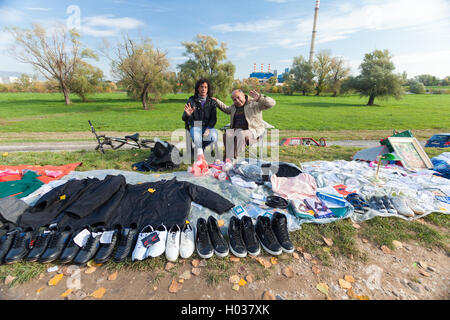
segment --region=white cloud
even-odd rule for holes
[[[441,79],[450,75],[450,50],[442,50],[443,51],[413,53],[398,55],[393,54],[392,62],[394,63],[395,69],[394,73],[401,73],[406,70],[409,79],[421,74],[431,74]],[[362,58],[361,60],[349,60],[348,63],[354,76],[360,74],[359,66],[362,62]]]
[[[50,11],[53,9],[51,8],[35,7],[30,7],[26,8],[27,10],[34,11]]]
[[[439,78],[443,78],[450,75],[450,50],[444,50],[442,51],[415,53],[403,55],[394,56],[392,60],[393,60],[397,72],[401,72],[406,69],[409,79],[417,75],[422,74],[431,74],[436,76]]]
[[[247,23],[225,24],[221,24],[212,26],[213,30],[225,33],[226,32],[258,32],[256,33],[265,32],[270,32],[281,27],[286,22],[282,20],[265,20],[263,21],[258,21]]]
[[[188,57],[180,56],[178,57],[171,57],[168,59],[175,61],[184,61],[188,60]]]
[[[286,0],[265,0],[266,2],[279,3],[285,3],[288,1]]]
[[[105,37],[112,36],[118,34],[120,30],[126,30],[135,29],[144,25],[143,22],[134,18],[127,17],[119,18],[115,18],[111,15],[101,15],[97,16],[88,17],[83,19],[80,26],[81,32],[95,37]]]
[[[318,15],[316,43],[323,43],[347,38],[352,34],[362,31],[405,29],[438,30],[447,30],[450,23],[450,4],[444,0],[385,0],[381,1],[364,1],[362,6],[356,7],[347,2],[330,8],[323,4]],[[243,23],[223,24],[213,26],[211,29],[222,32],[254,32],[267,33],[266,37],[274,43],[278,43],[285,48],[299,47],[310,42],[313,23],[313,15],[311,10],[310,18],[298,18],[274,19],[266,21],[256,21]]]
[[[22,21],[25,17],[24,13],[21,11],[13,8],[5,7],[0,7],[0,22],[2,25],[15,24],[16,24]]]

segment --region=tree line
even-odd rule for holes
[[[57,90],[63,93],[66,105],[71,104],[70,93],[78,94],[85,102],[89,93],[114,91],[119,87],[126,91],[130,98],[141,101],[143,109],[147,110],[164,95],[171,92],[192,92],[197,78],[208,78],[214,86],[214,95],[223,99],[229,94],[231,89],[240,88],[246,91],[253,89],[269,92],[281,92],[288,95],[299,93],[303,95],[314,94],[318,96],[325,92],[332,92],[333,97],[343,93],[356,92],[369,98],[368,105],[373,105],[376,98],[392,97],[399,99],[404,92],[404,85],[409,85],[411,92],[422,93],[421,85],[448,85],[450,77],[441,80],[429,75],[421,75],[408,80],[405,73],[395,74],[391,55],[388,50],[378,50],[365,54],[358,76],[351,76],[348,64],[340,57],[333,57],[329,51],[320,51],[310,63],[302,56],[294,57],[292,65],[288,73],[283,74],[284,82],[282,86],[277,86],[277,79],[273,77],[261,85],[257,79],[253,78],[238,80],[234,79],[235,67],[227,58],[227,45],[210,36],[200,34],[191,42],[181,42],[185,49],[184,56],[188,59],[183,63],[177,65],[178,72],[170,71],[170,63],[166,52],[154,46],[150,38],[133,39],[124,34],[122,40],[113,46],[105,41],[98,53],[80,43],[80,34],[74,29],[69,30],[62,24],[56,26],[51,34],[36,22],[30,29],[21,29],[17,27],[6,28],[16,41],[9,51],[18,61],[32,65],[48,81],[44,84],[25,75],[12,85],[12,90],[23,91],[27,90],[40,92]],[[99,53],[110,61],[112,75],[118,82],[103,81],[104,75],[101,69],[92,65],[90,61],[99,59]],[[0,85],[0,91],[5,91],[5,86]]]

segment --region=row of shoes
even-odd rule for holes
[[[243,216],[241,220],[232,215],[228,228],[228,243],[224,238],[214,217],[210,216],[207,221],[201,217],[197,221],[196,250],[199,256],[206,259],[211,257],[215,254],[220,257],[227,256],[229,252],[238,257],[246,257],[248,254],[254,256],[260,255],[261,247],[267,252],[272,255],[280,255],[283,251],[291,253],[294,251],[294,247],[290,239],[288,229],[286,216],[279,212],[275,212],[271,219],[267,216],[258,216],[255,226],[252,219],[248,216]]]
[[[181,228],[177,225],[172,225],[169,229],[163,224],[154,229],[151,225],[144,227],[139,234],[135,225],[128,228],[118,228],[110,231],[111,235],[108,243],[100,242],[105,229],[101,227],[93,228],[86,226],[75,232],[69,229],[59,230],[57,226],[42,228],[38,231],[26,230],[8,225],[0,238],[0,263],[11,264],[22,260],[32,262],[50,263],[57,260],[61,263],[73,263],[81,266],[93,259],[95,263],[101,264],[111,259],[118,263],[131,255],[132,261],[161,256],[165,252],[167,260],[174,262],[180,256],[184,259],[189,258],[193,253],[195,249],[200,257],[206,259],[215,254],[220,257],[228,256],[230,250],[236,257],[245,257],[247,253],[254,256],[259,255],[261,246],[269,254],[278,255],[284,252],[294,252],[294,247],[289,237],[286,215],[276,211],[272,218],[265,216],[259,216],[254,226],[252,218],[245,216],[241,219],[233,216],[228,227],[228,241],[225,240],[217,221],[213,216],[198,219],[196,233],[188,221]],[[80,230],[88,230],[88,237],[81,247],[75,238],[80,234]]]
[[[249,254],[255,256],[260,255],[261,247],[270,254],[278,255],[284,252],[292,253],[295,249],[289,237],[286,215],[276,212],[272,218],[259,216],[254,226],[252,218],[244,216],[241,220],[234,216],[231,217],[228,229],[228,241],[226,240],[216,219],[212,215],[205,219],[201,217],[197,220],[196,230],[187,222],[182,228],[175,224],[168,229],[165,225],[161,225],[154,229],[149,225],[144,227],[138,235],[135,247],[132,253],[132,261],[158,257],[164,253],[168,261],[175,262],[179,256],[184,259],[189,258],[195,250],[201,258],[208,259],[215,255],[219,257],[226,257],[230,251],[237,257],[245,257]]]
[[[421,207],[416,199],[409,197],[402,196],[388,197],[387,195],[381,196],[371,196],[367,202],[362,196],[357,193],[352,193],[346,196],[346,200],[354,207],[356,213],[364,213],[371,209],[373,209],[383,213],[399,214],[408,217],[413,217],[416,215],[421,215],[425,213],[425,210]]]
[[[169,230],[167,228],[163,223],[155,229],[150,225],[145,226],[138,235],[135,247],[132,253],[132,261],[140,261],[149,258],[155,258],[165,253],[167,260],[174,262],[180,256],[184,259],[189,258],[193,253],[195,248],[194,239],[194,230],[187,220],[185,224],[181,229],[177,224],[172,225]]]
[[[89,236],[83,246],[79,246],[74,239],[80,232],[78,231],[74,232],[69,228],[60,231],[56,226],[42,228],[38,231],[24,230],[18,227],[7,227],[11,230],[4,230],[3,234],[0,238],[0,263],[11,264],[22,260],[32,262],[38,261],[42,263],[49,263],[57,260],[61,263],[71,263],[82,265],[92,259],[99,264],[104,263],[112,258],[117,262],[122,261],[129,256],[137,234],[136,226],[112,230],[110,242],[106,243],[100,243],[101,236],[105,230],[102,228],[92,228],[88,226],[83,227],[89,231]]]
[[[424,214],[425,210],[421,207],[415,199],[409,197],[401,196],[390,197],[386,196],[373,196],[370,200],[371,205],[372,203],[372,208],[380,212],[384,213],[399,214],[408,217],[413,217],[417,214],[418,215]]]

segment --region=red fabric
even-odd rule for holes
[[[344,196],[346,196],[354,191],[350,192],[348,191],[347,186],[346,186],[342,184],[338,184],[340,185],[336,185],[332,187],[340,194]]]
[[[76,163],[73,163],[60,166],[55,166],[47,165],[43,166],[33,165],[22,165],[16,166],[4,165],[0,165],[0,172],[8,169],[16,171],[18,170],[20,174],[11,174],[4,176],[0,177],[0,181],[6,181],[21,180],[23,175],[22,174],[22,170],[25,169],[32,170],[36,172],[41,176],[37,178],[44,183],[47,183],[54,180],[57,180],[75,170],[77,167],[82,165],[81,161]],[[46,170],[51,171],[63,171],[59,175],[55,177],[47,175],[45,172]]]

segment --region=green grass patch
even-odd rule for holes
[[[97,131],[119,131],[123,132],[156,131],[171,131],[185,127],[181,117],[185,103],[190,94],[167,94],[160,103],[154,104],[149,111],[143,110],[139,102],[130,100],[124,92],[95,94],[88,102],[82,103],[78,97],[73,97],[73,105],[65,106],[62,94],[52,93],[0,93],[0,132],[65,132],[90,130],[86,120],[92,120]],[[280,130],[311,130],[316,131],[339,130],[378,130],[435,129],[439,131],[450,127],[450,95],[445,94],[437,95],[406,95],[400,100],[391,99],[386,101],[376,100],[376,106],[366,106],[367,100],[356,95],[335,97],[327,96],[287,96],[280,94],[268,94],[278,102],[275,107],[264,112],[264,119]],[[216,128],[220,128],[229,122],[229,116],[219,111]],[[232,104],[229,96],[224,102]]]
[[[371,241],[380,246],[385,245],[391,249],[395,249],[392,243],[393,240],[404,241],[416,241],[421,245],[427,247],[440,247],[448,252],[449,248],[449,233],[443,234],[427,226],[416,221],[409,221],[398,218],[389,217],[376,217],[365,222],[362,226],[361,235]]]
[[[45,272],[49,265],[36,262],[22,262],[9,265],[0,265],[0,281],[4,282],[4,281],[8,275],[16,278],[10,283],[10,287],[21,284],[33,279],[37,278],[40,274]]]
[[[330,259],[331,255],[337,256],[343,255],[348,257],[352,255],[356,257],[364,258],[357,249],[356,244],[356,230],[351,223],[349,219],[341,220],[328,224],[303,223],[301,229],[291,233],[291,239],[296,247],[302,247],[307,252],[313,255],[320,260],[321,263],[329,266],[331,261]],[[333,240],[333,245],[329,248],[324,241],[323,237]]]
[[[445,228],[450,229],[450,216],[448,215],[443,214],[439,213],[432,213],[424,217],[424,220],[433,224],[437,226]]]

